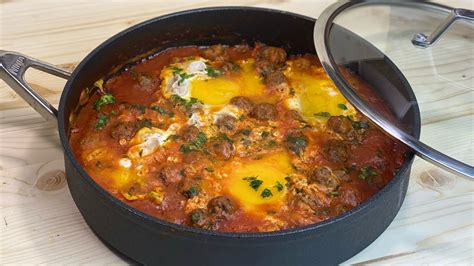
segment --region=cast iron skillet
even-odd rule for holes
[[[80,91],[129,60],[152,50],[156,52],[175,46],[199,45],[252,43],[257,40],[270,45],[285,48],[289,54],[314,53],[313,36],[314,19],[291,13],[267,9],[244,7],[218,7],[191,10],[158,17],[132,27],[112,37],[91,52],[78,66],[71,75],[50,65],[16,53],[0,51],[0,76],[46,118],[55,118],[55,109],[37,94],[24,82],[23,73],[30,66],[68,79],[61,97],[57,119],[61,143],[64,149],[67,180],[72,197],[88,225],[102,240],[120,252],[140,263],[166,265],[304,265],[335,264],[348,259],[372,243],[387,227],[395,217],[405,197],[411,165],[414,157],[413,153],[408,154],[406,161],[390,183],[370,199],[352,210],[330,220],[300,228],[267,233],[222,233],[202,230],[175,224],[149,216],[116,199],[95,183],[75,159],[68,141],[69,119],[78,102]],[[397,89],[409,100],[416,102],[413,92],[403,76],[388,58],[361,62],[351,62],[350,67],[376,88],[378,93],[383,97],[390,94],[390,90]],[[378,50],[356,35],[343,29],[339,29],[340,38],[350,47],[359,47],[355,49],[347,49],[347,54],[360,52],[360,48],[380,55]],[[419,111],[416,105],[401,122],[408,126],[415,137],[419,137],[420,125]],[[384,97],[387,103],[397,114],[397,101],[389,97]]]

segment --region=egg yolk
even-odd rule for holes
[[[258,96],[263,94],[265,89],[262,79],[255,71],[253,68],[254,60],[245,60],[238,62],[240,69],[235,75],[227,76],[221,76],[214,78],[206,79],[208,78],[196,78],[191,80],[190,87],[191,97],[197,98],[204,103],[210,105],[223,105],[228,103],[234,96]]]
[[[229,193],[240,202],[243,208],[256,213],[265,211],[265,206],[271,205],[274,206],[282,203],[286,194],[286,182],[285,177],[291,173],[292,169],[289,156],[286,152],[279,151],[275,153],[265,155],[263,158],[258,160],[244,159],[232,163],[227,167],[232,168],[226,187]]]
[[[299,110],[302,115],[308,118],[315,117],[315,114],[322,113],[328,113],[333,116],[346,115],[355,115],[355,109],[351,106],[333,83],[326,79],[320,79],[320,73],[315,73],[313,76],[311,73],[296,71],[294,71],[290,66],[285,73],[289,80],[291,85],[295,90],[296,97],[299,97],[300,105]]]

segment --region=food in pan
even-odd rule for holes
[[[82,96],[81,106],[72,124],[70,135],[70,142],[77,159],[97,183],[116,197],[137,209],[161,219],[202,229],[230,232],[265,232],[299,227],[323,221],[354,208],[373,195],[388,183],[405,160],[405,148],[381,132],[348,103],[325,73],[315,55],[288,56],[284,49],[257,43],[252,47],[247,45],[198,47],[181,47],[168,49],[94,84],[94,88],[85,90]],[[361,94],[373,105],[385,110],[384,104],[357,75],[346,72]]]

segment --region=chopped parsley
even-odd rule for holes
[[[201,213],[199,212],[193,212],[190,217],[191,222],[196,223],[200,221],[201,219]]]
[[[106,125],[108,121],[108,117],[107,116],[103,114],[99,114],[97,121],[95,125],[95,128],[100,130],[101,129]]]
[[[218,70],[214,68],[207,66],[209,67],[206,67],[205,71],[206,71],[208,76],[211,77],[216,77],[222,74],[221,71]]]
[[[182,84],[185,80],[190,78],[194,76],[194,74],[188,74],[184,72],[179,74],[178,73],[179,78],[178,83],[178,85],[182,85]]]
[[[185,153],[189,152],[193,150],[199,150],[202,148],[203,148],[207,141],[207,137],[204,132],[199,132],[195,139],[191,141],[186,144],[181,145],[179,150],[181,151],[179,152]]]
[[[277,182],[275,186],[274,186],[277,190],[277,191],[281,192],[283,189],[284,188],[282,184],[278,181]]]
[[[338,107],[343,110],[347,110],[348,109],[346,105],[341,103],[337,105],[339,106]]]
[[[156,111],[163,115],[167,115],[171,117],[175,116],[173,112],[169,112],[165,110],[165,109],[160,106],[156,105],[154,105],[150,107],[151,110]]]
[[[257,191],[260,186],[261,186],[263,182],[262,180],[258,180],[258,177],[256,176],[248,176],[250,177],[245,177],[242,179],[249,182],[249,186],[256,191]]]
[[[112,104],[116,102],[115,98],[112,94],[108,93],[107,93],[103,95],[94,103],[94,108],[98,111],[100,110],[102,106],[109,104]]]
[[[142,119],[144,120],[139,120],[137,126],[138,129],[140,129],[144,127],[151,128],[152,126],[152,121],[149,119]]]
[[[193,186],[183,192],[184,196],[186,196],[188,198],[192,198],[196,196],[200,193],[201,189],[199,187]]]
[[[265,198],[273,196],[272,191],[267,188],[265,188],[260,195],[262,198]]]
[[[296,155],[300,155],[301,151],[303,151],[308,144],[308,139],[303,135],[299,136],[290,135],[287,137],[287,141],[289,144],[288,146]]]
[[[359,172],[359,178],[366,180],[379,175],[379,173],[371,166],[365,166],[361,168]]]
[[[264,131],[261,133],[261,137],[263,138],[267,138],[270,134],[268,131]]]
[[[317,112],[319,113],[315,113],[314,116],[325,117],[329,117],[332,115],[328,112]]]
[[[177,105],[179,105],[185,107],[186,109],[190,109],[196,104],[201,102],[196,98],[191,97],[189,101],[180,97],[179,95],[174,94],[171,96],[171,100]]]
[[[250,129],[243,129],[240,131],[243,135],[248,136],[250,135],[251,131]]]
[[[226,135],[228,134],[223,133],[219,133],[217,137],[215,137],[219,140],[226,141],[232,144],[233,143],[232,139],[231,139]]]
[[[352,127],[357,130],[362,129],[366,129],[370,126],[369,125],[367,121],[352,121]]]

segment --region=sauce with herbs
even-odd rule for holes
[[[355,207],[373,195],[390,181],[405,159],[405,148],[381,132],[349,104],[325,73],[316,57],[312,55],[288,56],[283,49],[257,43],[253,48],[247,45],[173,48],[162,52],[106,80],[96,81],[92,95],[84,97],[83,105],[72,124],[70,142],[78,160],[95,181],[117,198],[146,213],[176,223],[211,230],[235,232],[258,232],[279,230],[303,226],[331,218]],[[355,74],[345,71],[365,99],[387,113],[382,101]]]

